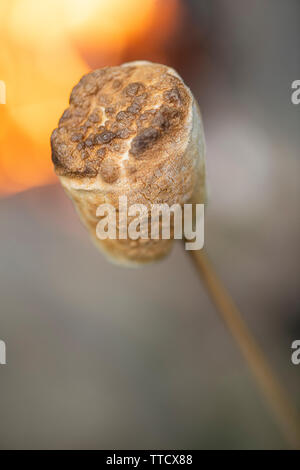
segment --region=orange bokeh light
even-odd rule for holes
[[[0,79],[6,83],[6,105],[0,104],[0,194],[7,194],[54,181],[55,177],[51,165],[49,140],[52,129],[56,126],[59,117],[66,106],[71,88],[91,67],[117,64],[126,59],[126,51],[134,49],[135,45],[148,35],[154,43],[160,44],[162,58],[164,40],[175,30],[178,20],[178,0],[1,0],[0,7],[1,28],[0,33],[1,46],[0,51]]]

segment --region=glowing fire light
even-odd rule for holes
[[[0,80],[6,84],[6,105],[0,104],[0,193],[6,194],[54,181],[55,177],[51,166],[49,139],[52,129],[56,126],[58,118],[66,106],[71,87],[91,68],[117,64],[125,60],[127,51],[131,50],[148,36],[152,46],[156,44],[155,56],[140,55],[132,58],[147,58],[157,60],[164,60],[163,49],[164,40],[171,35],[177,25],[179,0],[1,0],[0,7],[1,28],[0,33],[1,44],[0,53]]]

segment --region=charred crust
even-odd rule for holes
[[[72,90],[70,97],[70,107],[64,111],[59,121],[58,128],[54,130],[51,137],[52,159],[58,174],[79,177],[100,175],[105,182],[114,183],[120,178],[120,167],[131,168],[136,172],[141,168],[139,161],[147,157],[158,158],[171,143],[175,135],[178,137],[183,130],[183,124],[191,105],[191,97],[180,78],[169,72],[167,67],[150,63],[137,66],[126,65],[119,67],[109,67],[97,70],[84,76]],[[128,152],[128,162],[120,164],[123,152]]]
[[[109,131],[104,131],[101,133],[96,135],[95,138],[95,143],[97,144],[108,143],[112,141],[116,136],[117,135],[113,132]]]
[[[89,121],[93,123],[98,123],[101,119],[101,113],[99,109],[95,109],[89,116]]]
[[[94,137],[95,136],[91,135],[85,140],[84,144],[85,142],[85,146],[89,148],[94,146]]]
[[[127,128],[123,128],[118,130],[116,135],[118,135],[116,136],[122,139],[126,139],[128,138],[132,135],[132,131],[131,131]]]
[[[130,151],[131,155],[132,154],[136,157],[140,156],[145,150],[151,148],[155,142],[156,142],[159,137],[159,132],[156,128],[152,127],[149,127],[140,132],[132,141]]]
[[[82,133],[75,133],[71,135],[71,141],[74,142],[78,142],[83,140],[84,136]]]
[[[99,161],[101,161],[104,157],[106,155],[107,149],[105,147],[101,147],[103,148],[98,149],[96,153],[98,158],[99,158]]]
[[[127,112],[132,113],[130,114],[135,114],[139,113],[139,112],[141,108],[140,104],[136,102],[133,102],[132,105],[131,105],[127,108]]]
[[[176,87],[172,88],[171,89],[164,92],[164,97],[167,102],[177,105],[180,105],[182,100],[181,97],[179,89]]]
[[[77,150],[81,151],[82,150],[85,148],[85,142],[81,142],[77,145],[76,149],[77,147]]]
[[[144,83],[136,82],[132,82],[134,83],[130,83],[125,87],[124,91],[128,96],[132,97],[140,94],[145,88],[146,87],[142,84]]]

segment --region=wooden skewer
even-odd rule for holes
[[[213,267],[203,250],[197,251],[189,251],[189,252],[204,282],[209,294],[219,313],[238,346],[254,376],[258,385],[263,393],[268,405],[274,414],[281,429],[289,445],[293,449],[300,449],[300,420],[298,414],[272,370],[264,354],[246,325],[237,307],[215,272]]]

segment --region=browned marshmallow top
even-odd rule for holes
[[[57,174],[62,176],[87,177],[95,177],[99,175],[105,183],[116,183],[125,176],[129,178],[135,173],[158,159],[172,154],[174,144],[186,135],[185,129],[192,98],[187,88],[179,77],[166,66],[144,62],[135,62],[120,66],[103,68],[85,75],[73,89],[70,98],[70,105],[65,111],[51,137],[52,158]]]

